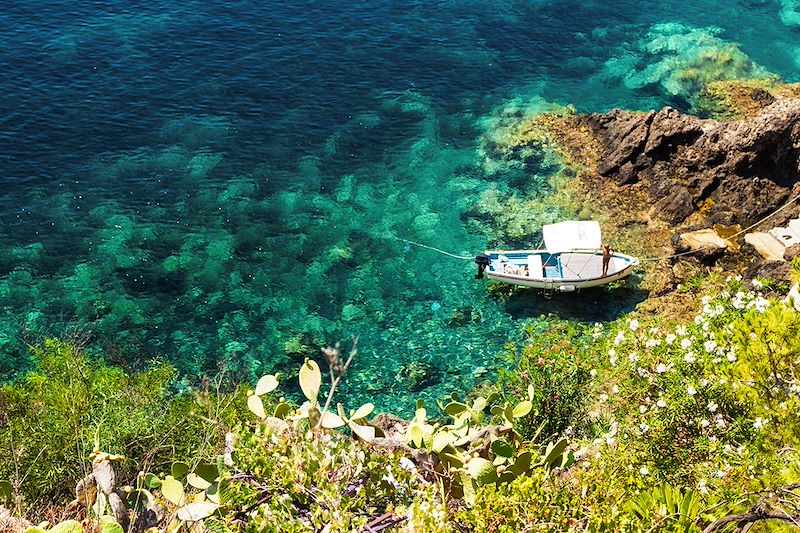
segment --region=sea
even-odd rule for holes
[[[418,397],[430,401],[495,381],[512,344],[554,319],[604,323],[628,311],[644,296],[633,287],[612,298],[607,293],[548,298],[535,291],[505,292],[475,278],[471,256],[488,248],[536,245],[541,225],[575,215],[549,201],[562,166],[555,154],[502,153],[496,148],[519,124],[544,111],[603,112],[616,107],[645,111],[669,105],[688,112],[705,84],[716,79],[777,77],[797,82],[800,65],[800,0],[657,0],[652,2],[576,0],[288,0],[186,0],[112,1],[20,0],[0,5],[0,381],[16,380],[34,365],[28,347],[49,336],[78,342],[88,353],[136,371],[158,360],[170,361],[180,371],[179,389],[189,388],[205,376],[223,376],[228,382],[253,383],[261,374],[281,372],[285,394],[297,393],[295,373],[306,357],[318,360],[328,374],[320,348],[339,345],[342,360],[356,351],[336,398],[349,407],[369,400],[382,409],[409,412]]]

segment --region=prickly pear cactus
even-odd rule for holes
[[[459,401],[454,395],[449,403],[439,405],[441,411],[450,419],[450,423],[430,423],[425,407],[419,402],[413,419],[406,428],[405,441],[412,448],[428,450],[438,458],[442,473],[446,473],[451,493],[457,497],[463,497],[469,505],[474,501],[475,491],[479,485],[506,483],[513,481],[516,477],[530,474],[535,468],[544,468],[548,473],[555,468],[565,468],[574,461],[571,452],[567,452],[567,441],[563,439],[543,447],[535,443],[526,443],[514,429],[514,421],[528,415],[532,407],[533,392],[529,387],[529,398],[515,405],[507,404],[494,404],[498,398],[495,393],[488,398],[477,397],[471,405]],[[496,425],[485,425],[488,414],[501,422]]]

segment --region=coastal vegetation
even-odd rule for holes
[[[354,344],[346,360],[339,346],[301,364],[299,375],[263,377],[252,386],[213,381],[200,391],[177,393],[174,368],[155,362],[147,371],[130,375],[86,356],[73,340],[49,339],[32,348],[37,370],[0,390],[5,419],[0,431],[4,452],[0,457],[0,496],[6,503],[5,528],[13,528],[13,517],[49,522],[29,530],[79,531],[80,524],[109,532],[119,527],[171,531],[369,531],[519,531],[524,523],[529,531],[729,531],[749,522],[795,523],[800,512],[798,441],[800,314],[767,281],[711,276],[687,289],[698,303],[692,315],[674,318],[635,314],[604,325],[555,322],[526,330],[524,339],[506,347],[511,365],[498,379],[462,399],[455,394],[433,406],[419,402],[410,421],[373,413],[372,403],[345,409],[335,389],[357,352]],[[111,466],[113,486],[104,488],[103,465]],[[123,512],[109,504],[118,494]],[[299,387],[299,398],[283,396]]]

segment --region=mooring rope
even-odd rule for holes
[[[458,259],[463,260],[472,260],[475,258],[472,256],[462,256],[458,255],[427,245],[406,239],[397,236],[393,236],[394,239],[404,242],[408,244],[413,245],[434,251],[447,256]]]
[[[773,217],[800,199],[800,194],[798,194],[778,209],[770,214],[744,229],[726,238],[727,240],[731,240],[749,231],[769,219]],[[449,257],[461,260],[473,260],[474,256],[463,256],[454,254],[438,248],[396,236],[391,236],[395,239],[411,245],[431,250]],[[638,258],[639,262],[657,261],[679,257],[693,254],[705,249],[714,248],[719,248],[711,245],[706,245],[693,250],[679,253],[655,257],[645,258]]]

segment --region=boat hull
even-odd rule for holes
[[[631,274],[640,261],[634,257],[615,252],[611,255],[607,272],[604,276],[602,272],[603,257],[601,251],[592,250],[551,253],[546,250],[518,250],[514,251],[485,251],[490,260],[485,272],[486,277],[495,281],[521,286],[566,292],[603,285],[625,278]]]

